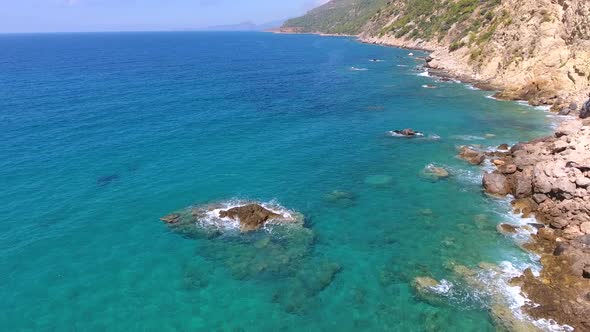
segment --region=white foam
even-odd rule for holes
[[[407,65],[399,64],[395,65],[398,67],[409,67]]]
[[[407,136],[400,133],[398,133],[394,131],[389,131],[386,133],[390,136],[395,137],[405,137],[403,138],[409,137],[407,138],[414,137],[423,137],[424,135],[423,133],[419,132],[415,132],[415,134],[411,136]]]
[[[449,172],[453,174],[456,179],[461,182],[471,185],[479,185],[480,187],[483,175],[482,174],[481,169],[473,168],[468,169],[462,168],[448,168]]]
[[[258,204],[268,210],[280,216],[279,219],[286,220],[295,220],[294,212],[283,207],[275,201],[265,203],[240,200],[232,200],[199,208],[196,209],[202,212],[197,219],[197,223],[203,227],[213,227],[222,230],[230,231],[231,230],[239,230],[240,226],[239,221],[226,217],[220,217],[220,212],[223,211],[253,203]],[[272,224],[272,220],[267,223]]]
[[[573,327],[566,325],[561,325],[552,320],[544,319],[540,319],[536,320],[527,315],[523,310],[523,306],[535,306],[537,305],[525,296],[520,287],[511,285],[510,282],[513,278],[521,276],[526,268],[530,268],[535,277],[539,277],[542,266],[539,264],[540,256],[531,252],[528,256],[529,261],[502,261],[499,265],[500,269],[499,273],[494,271],[484,271],[478,276],[481,282],[490,287],[489,291],[499,293],[506,302],[513,314],[517,319],[529,321],[541,330],[551,332],[569,332],[573,331]],[[530,241],[531,235],[536,233],[537,229],[529,225],[531,223],[539,223],[534,217],[523,218],[523,214],[517,214],[513,213],[510,203],[515,197],[508,196],[504,199],[494,200],[498,203],[497,211],[504,210],[505,212],[497,212],[502,214],[502,219],[507,220],[509,224],[520,226],[517,232],[511,235],[515,242],[523,244]],[[507,211],[505,207],[509,207]]]
[[[361,68],[352,66],[351,68],[350,66],[350,70],[353,71],[366,71],[369,69],[365,68]]]
[[[466,84],[465,87],[466,85],[467,89],[476,91],[480,90],[480,89],[476,87],[471,84]]]
[[[515,317],[522,320],[529,320],[537,327],[542,330],[550,332],[570,332],[574,329],[568,325],[561,325],[553,320],[543,319],[533,319],[523,312],[522,307],[526,305],[533,306],[537,305],[529,299],[524,296],[520,287],[509,285],[509,281],[514,278],[522,275],[522,271],[526,268],[530,267],[533,271],[533,275],[539,276],[539,266],[531,266],[515,267],[512,263],[504,261],[500,265],[502,276],[497,284],[499,289],[506,298],[509,307],[512,311]]]
[[[428,70],[425,71],[417,74],[417,76],[426,77],[431,77],[428,71]]]
[[[437,294],[442,295],[446,295],[450,293],[453,287],[453,284],[447,280],[446,279],[442,279],[437,286],[433,286],[429,288],[431,291]]]

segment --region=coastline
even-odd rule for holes
[[[530,319],[535,320],[538,324],[526,328],[561,331],[590,331],[590,277],[585,274],[590,273],[590,264],[587,270],[584,266],[585,262],[590,263],[590,229],[584,234],[584,228],[576,235],[588,237],[579,242],[576,237],[564,236],[564,229],[557,229],[534,207],[529,204],[523,207],[523,201],[510,198],[512,192],[491,193],[496,197],[504,197],[508,196],[515,214],[522,219],[534,218],[535,223],[527,223],[530,231],[530,240],[521,245],[522,249],[532,254],[538,255],[541,270],[535,274],[530,268],[520,271],[520,275],[510,275],[510,285],[518,288],[519,292],[517,296],[524,297],[518,310],[523,310]],[[431,77],[456,80],[461,83],[470,84],[481,90],[496,91],[492,98],[511,101],[524,101],[533,106],[547,106],[554,115],[565,105],[580,101],[579,95],[570,100],[562,100],[552,103],[531,94],[529,99],[506,91],[507,85],[478,78],[475,74],[460,70],[461,64],[454,60],[445,47],[422,41],[410,41],[403,39],[389,38],[386,42],[382,39],[364,36],[345,36],[356,38],[359,42],[426,52],[430,54],[425,60],[424,66]],[[501,174],[506,165],[512,158],[511,153],[519,147],[545,143],[553,144],[551,137],[561,138],[567,140],[568,135],[563,135],[563,130],[561,126],[552,136],[538,138],[526,143],[521,143],[509,148],[508,152],[488,153],[485,158],[498,168],[491,173],[481,170],[484,175],[483,186],[485,191],[490,192],[486,185],[486,174]],[[574,118],[566,122],[567,126],[572,126],[590,133],[590,120]],[[537,158],[532,168],[545,161],[542,157],[545,152],[539,150],[535,152]],[[531,189],[530,200],[535,190],[533,183],[533,173],[531,170],[529,178]],[[577,256],[579,261],[574,261],[564,252],[566,247],[572,250],[570,256]],[[585,150],[581,147],[584,154],[590,159],[590,149]],[[509,225],[516,230],[522,226]],[[590,201],[586,199],[586,204],[590,210]],[[324,34],[311,33],[322,36],[333,36]],[[571,136],[579,133],[570,131]],[[497,315],[492,308],[492,316]],[[513,326],[509,330],[518,330]],[[545,327],[540,327],[539,322]],[[493,163],[497,159],[499,163]]]
[[[554,331],[585,331],[590,330],[590,278],[587,274],[590,272],[590,261],[590,226],[586,221],[584,227],[567,225],[561,229],[554,227],[535,207],[529,206],[523,207],[523,201],[518,199],[508,193],[508,197],[514,213],[520,219],[534,219],[534,223],[526,223],[532,230],[529,240],[520,247],[530,253],[538,255],[541,270],[534,274],[530,267],[520,272],[520,276],[510,276],[509,286],[517,287],[523,302],[521,308],[536,323],[536,327]],[[552,136],[541,137],[525,143],[520,143],[510,148],[510,152],[523,145],[534,145],[544,141],[553,144],[551,137],[553,136],[569,142],[568,135],[576,135],[583,131],[586,137],[590,137],[590,120],[582,120],[575,116],[563,122]],[[482,81],[467,75],[454,73],[449,70],[430,66],[427,58],[425,66],[430,77],[456,80],[461,83],[470,84],[479,89],[490,91],[502,91],[502,86],[496,85],[488,81]],[[398,45],[380,44],[386,46],[398,47],[406,49],[433,52],[432,48],[415,45],[402,42]],[[532,106],[545,106],[536,105],[529,100],[502,98],[502,92],[497,92],[491,98],[518,102],[523,101]],[[500,174],[508,161],[499,159],[503,163],[494,164],[497,168],[494,172]],[[587,213],[590,208],[590,200],[587,194],[582,194],[588,208],[576,212]],[[577,146],[587,158],[590,158],[590,149],[586,146]],[[545,161],[541,156],[543,152],[535,151],[538,160],[533,165],[538,166]],[[494,157],[509,158],[509,155],[492,153],[487,156],[492,162]],[[486,191],[485,169],[481,172],[485,175],[482,185]],[[491,193],[497,197],[506,197],[501,194]],[[509,227],[521,228],[523,227],[509,224]],[[532,199],[534,188],[528,199]],[[359,37],[360,42],[368,42]],[[576,149],[575,145],[571,145],[572,150]],[[580,227],[573,230],[569,227]],[[580,169],[585,170],[584,165]]]
[[[533,230],[530,234],[530,240],[522,244],[521,248],[532,254],[538,255],[541,270],[535,274],[530,268],[520,271],[521,276],[510,276],[510,286],[518,287],[519,295],[523,297],[522,309],[531,319],[535,320],[535,327],[554,331],[590,331],[590,265],[590,245],[590,225],[572,231],[565,226],[561,229],[556,228],[535,208],[530,206],[522,207],[522,200],[512,199],[516,196],[508,196],[514,214],[519,218],[536,220],[526,225]],[[446,49],[426,43],[397,39],[392,43],[379,42],[378,39],[369,39],[359,36],[358,41],[365,43],[429,52],[431,56],[425,60],[424,66],[431,77],[456,80],[461,83],[470,84],[481,90],[497,91],[491,98],[518,102],[523,101],[532,106],[547,106],[554,115],[561,105],[557,105],[514,97],[504,94],[505,86],[486,80],[481,80],[464,72],[457,72],[442,64],[441,54],[451,57]],[[574,117],[564,122],[552,136],[539,138],[510,147],[510,151],[523,145],[534,145],[545,140],[552,144],[551,137],[561,138],[568,142],[568,135],[575,135],[585,130],[585,136],[589,137],[590,121]],[[577,146],[587,158],[590,158],[590,150],[588,146]],[[541,156],[544,152],[536,151],[537,161],[533,166],[537,166],[545,161]],[[590,209],[589,196],[584,196],[586,209],[578,209],[587,214]],[[501,160],[503,164],[497,163],[495,173],[501,173],[507,161]],[[486,171],[482,170],[484,177],[482,185],[486,188],[485,177]],[[521,226],[508,225],[517,229]],[[572,150],[576,149],[576,145],[571,145]],[[509,157],[500,153],[499,157]],[[488,157],[495,158],[493,153]],[[506,197],[502,194],[495,197]],[[566,100],[566,104],[574,102]],[[530,200],[535,189],[531,193]]]

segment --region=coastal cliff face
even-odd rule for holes
[[[587,99],[586,95],[590,87],[590,2],[586,0],[409,0],[387,1],[333,0],[302,17],[285,22],[284,30],[293,29],[299,32],[356,34],[365,42],[424,49],[433,51],[430,66],[457,76],[486,83],[503,91],[499,96],[508,99],[523,99],[535,104],[555,105],[555,110],[559,111],[573,101],[580,105]]]

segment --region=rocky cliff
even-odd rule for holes
[[[590,85],[590,1],[584,0],[404,0],[390,1],[368,0],[334,0],[312,11],[303,17],[287,21],[284,28],[301,32],[324,33],[342,33],[358,35],[365,42],[431,50],[433,59],[429,65],[433,68],[446,71],[454,75],[486,83],[503,91],[499,96],[508,99],[523,99],[535,104],[555,105],[555,110],[560,111],[574,101],[579,107],[585,101]]]

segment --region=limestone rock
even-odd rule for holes
[[[504,196],[511,193],[511,187],[507,177],[503,174],[494,172],[490,173],[485,172],[483,178],[483,185],[486,192],[493,195]]]
[[[478,165],[482,164],[485,159],[485,154],[472,148],[465,146],[461,147],[460,149],[458,157],[468,162],[473,165]]]

